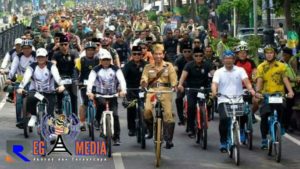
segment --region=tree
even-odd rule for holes
[[[275,13],[277,16],[284,15],[286,24],[288,30],[291,30],[296,27],[299,27],[300,23],[300,1],[298,0],[273,0],[274,2],[274,9]]]

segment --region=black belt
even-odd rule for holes
[[[155,83],[154,83],[148,86],[152,88],[163,87],[171,87],[171,84],[169,83],[161,83],[157,82]]]

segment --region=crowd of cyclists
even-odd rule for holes
[[[95,100],[97,111],[95,119],[95,129],[101,130],[100,119],[105,106],[104,99],[96,94],[111,95],[116,93],[130,101],[138,98],[138,91],[127,91],[127,88],[149,88],[155,91],[170,89],[176,90],[176,110],[172,110],[172,94],[164,94],[161,99],[163,110],[164,132],[167,150],[174,146],[173,137],[175,126],[175,112],[177,112],[179,126],[188,125],[188,137],[195,138],[195,105],[198,93],[194,91],[186,91],[185,88],[211,88],[211,97],[217,99],[219,116],[220,152],[227,152],[227,132],[228,118],[225,113],[223,104],[229,100],[221,95],[242,95],[245,88],[252,94],[252,108],[253,118],[258,109],[261,120],[261,149],[267,149],[268,116],[271,112],[267,105],[261,104],[263,94],[287,93],[287,103],[280,107],[279,118],[284,127],[289,129],[290,118],[285,114],[290,114],[289,109],[293,103],[294,92],[293,87],[300,82],[296,80],[297,60],[295,65],[291,49],[284,47],[282,51],[282,58],[277,58],[278,54],[277,48],[268,43],[264,48],[264,61],[257,66],[248,56],[248,46],[246,42],[241,41],[234,49],[224,48],[220,44],[215,50],[210,41],[212,37],[211,31],[206,31],[204,26],[197,26],[192,19],[182,27],[174,29],[169,25],[171,21],[167,16],[163,28],[155,22],[151,22],[144,13],[131,15],[115,10],[97,10],[89,8],[84,9],[64,10],[48,14],[46,20],[37,23],[37,28],[33,30],[28,26],[23,36],[15,40],[15,46],[6,55],[1,66],[1,74],[8,74],[6,84],[16,84],[16,99],[11,92],[8,96],[8,101],[16,101],[16,126],[22,129],[24,125],[21,116],[22,104],[26,104],[26,111],[32,114],[27,126],[34,126],[37,119],[35,105],[38,100],[29,94],[26,103],[22,103],[22,94],[25,90],[43,92],[49,103],[47,112],[52,115],[62,113],[62,91],[67,90],[71,98],[73,112],[80,117],[80,131],[86,131],[85,112],[89,100]],[[153,138],[153,116],[151,98],[152,94],[148,93],[145,101],[144,118],[148,130],[147,139]],[[118,112],[118,98],[109,99],[114,118],[114,133],[113,140],[115,145],[119,145],[121,128]],[[135,108],[127,108],[128,136],[135,136]],[[188,102],[188,114],[187,120],[183,113],[184,106],[183,99],[186,94]],[[241,141],[245,140],[245,130],[241,127]],[[229,35],[221,33],[223,43]],[[78,84],[87,86],[78,91]],[[241,123],[246,122],[245,118],[241,118]],[[82,16],[79,20],[77,15]],[[76,103],[79,97],[80,102]]]

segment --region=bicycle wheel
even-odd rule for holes
[[[145,134],[146,130],[144,122],[144,119],[143,112],[140,108],[139,111],[139,116],[140,114],[139,118],[140,117],[139,121],[140,127],[140,136],[141,144],[141,148],[144,149],[146,148],[146,141]]]
[[[112,135],[111,130],[112,132],[111,127],[112,127],[111,124],[111,119],[110,115],[106,115],[106,145],[107,153],[108,157],[111,157],[112,153]]]
[[[200,109],[197,103],[196,108],[196,124],[195,128],[196,136],[196,143],[200,144],[201,142],[202,144],[202,138],[203,140],[202,135],[201,120],[202,115],[201,117],[200,112],[201,114]]]
[[[247,117],[247,123],[245,125],[246,130],[245,130],[247,134],[247,146],[249,150],[252,150],[253,146],[253,135],[252,120],[252,115],[250,111]]]
[[[268,142],[268,155],[271,156],[272,154],[272,149],[273,143],[272,139],[269,139]]]
[[[202,106],[200,107],[201,119],[200,117],[201,121],[201,145],[204,150],[207,148],[207,113],[204,107]]]
[[[238,132],[239,128],[237,123],[234,124],[233,135],[234,142],[233,147],[233,154],[235,162],[237,166],[240,164],[240,148],[239,150],[240,146],[239,139],[239,134]]]
[[[281,127],[278,121],[275,125],[275,141],[273,142],[275,157],[276,161],[279,163],[281,159]]]
[[[162,144],[161,140],[162,124],[162,120],[161,118],[157,118],[156,125],[155,123],[156,127],[155,130],[156,128],[155,135],[156,133],[155,146],[155,156],[156,154],[155,166],[158,167],[160,166],[161,150],[161,142]]]
[[[140,115],[138,106],[136,104],[136,111],[135,126],[136,126],[135,130],[137,141],[137,143],[141,143],[141,125],[140,120],[141,116],[140,118],[141,115]]]
[[[24,137],[27,138],[29,137],[28,132],[29,132],[28,129],[29,131],[28,122],[29,122],[29,118],[25,116],[23,119],[23,126],[24,128],[23,129]]]
[[[89,136],[90,136],[92,141],[96,140],[95,139],[94,132],[94,116],[90,114],[89,113],[90,118],[89,127],[88,125],[89,129]]]

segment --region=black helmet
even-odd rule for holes
[[[93,48],[96,49],[96,46],[94,42],[90,41],[85,44],[85,49],[89,48]]]

